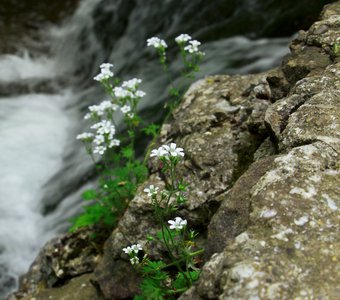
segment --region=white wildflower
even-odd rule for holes
[[[163,148],[162,146],[157,149],[153,149],[150,154],[150,157],[162,157],[166,155],[167,155],[167,153]]]
[[[168,222],[170,225],[170,229],[180,230],[185,226],[187,225],[187,220],[183,219],[179,217],[177,217],[173,220],[169,220]]]
[[[141,245],[139,244],[134,244],[132,245],[122,249],[126,254],[134,254],[132,255],[138,254],[139,251],[143,250]]]
[[[165,145],[164,144],[163,149],[165,149],[170,157],[175,157],[179,156],[184,157],[184,152],[183,148],[177,148],[177,145],[174,143],[169,144],[171,145]]]
[[[167,48],[167,45],[165,41],[157,37],[152,37],[147,40],[147,46],[152,46],[157,49],[163,49]]]
[[[186,34],[181,34],[175,38],[175,42],[179,44],[185,43],[190,40],[192,39],[190,35]]]
[[[115,146],[119,146],[120,145],[120,141],[118,139],[114,139],[110,141],[110,143],[108,147],[111,148]]]
[[[145,191],[149,197],[153,197],[152,196],[157,194],[157,192],[159,189],[160,188],[153,186],[155,185],[150,185],[149,187],[144,189],[144,193]]]
[[[141,90],[137,90],[134,95],[139,98],[141,98],[145,96],[147,94],[145,92]]]
[[[129,91],[121,87],[115,87],[113,90],[114,94],[116,98],[124,98],[131,97],[133,94]]]
[[[78,135],[77,135],[76,139],[78,140],[85,141],[89,141],[93,139],[94,134],[86,132],[85,132],[83,133],[82,133]]]
[[[140,263],[139,262],[139,258],[135,256],[131,258],[130,261],[132,265]]]
[[[115,133],[115,126],[113,125],[111,121],[107,120],[103,120],[91,126],[91,128],[97,130],[97,132],[99,135],[103,135],[105,134],[110,136],[108,137],[112,137]]]
[[[122,87],[126,88],[130,90],[136,90],[137,86],[142,82],[142,80],[137,78],[133,78],[133,79],[126,81],[125,80],[122,84]]]
[[[92,116],[94,115],[101,116],[103,113],[99,107],[98,105],[91,105],[93,106],[89,106],[88,108],[90,112],[91,117]]]
[[[99,155],[103,155],[107,149],[105,146],[96,146],[93,151],[93,153],[98,153]]]
[[[93,117],[99,117],[104,115],[104,113],[111,113],[117,110],[118,109],[118,105],[117,104],[113,104],[110,100],[104,100],[98,105],[93,105],[88,107],[90,113],[86,114],[84,118],[85,119],[89,119]]]
[[[128,113],[127,116],[128,118],[132,119],[134,116],[134,114],[132,113]]]
[[[109,69],[114,66],[112,65],[114,64],[108,63],[102,63],[100,66],[101,69]]]
[[[135,252],[133,253],[138,254],[139,251],[143,250],[141,245],[139,244],[135,244],[131,246],[131,249]]]
[[[121,107],[121,111],[125,114],[130,112],[131,110],[131,106],[127,105],[123,105],[125,106]]]
[[[195,53],[199,53],[203,55],[205,53],[199,52],[198,46],[202,45],[201,44],[199,41],[195,40],[191,40],[190,42],[189,40],[189,45],[184,48],[184,50],[192,54]]]
[[[93,79],[97,81],[101,81],[109,79],[114,76],[114,73],[109,69],[114,66],[113,65],[109,63],[104,63],[100,65],[101,72],[93,78]]]
[[[90,119],[92,116],[92,114],[88,113],[86,113],[84,117],[85,120]]]
[[[102,145],[105,141],[105,137],[102,135],[96,135],[93,142],[94,142],[94,144],[98,145]]]
[[[132,248],[129,246],[128,247],[121,249],[125,252],[123,253],[129,254],[133,252]]]
[[[99,104],[98,109],[103,112],[107,111],[105,112],[116,111],[118,109],[118,105],[117,104],[113,104],[110,100],[105,100],[103,101]]]
[[[150,157],[154,157],[156,156],[160,158],[160,157],[164,157],[168,159],[169,159],[172,157],[184,157],[184,152],[183,148],[176,147],[178,146],[174,143],[169,144],[171,145],[164,145],[160,147],[157,149],[153,149],[151,152]]]

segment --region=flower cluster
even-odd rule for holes
[[[92,129],[96,130],[96,134],[93,141],[95,145],[95,147],[93,151],[93,153],[97,153],[101,155],[103,155],[107,148],[111,148],[115,146],[119,146],[121,142],[117,139],[113,139],[116,131],[115,127],[110,120],[103,120],[99,122],[91,126],[91,130]]]
[[[122,84],[122,88],[123,87],[129,90],[135,91],[139,85],[139,83],[140,85],[142,81],[141,79],[133,78],[133,79],[126,81],[125,80]]]
[[[197,54],[204,55],[204,53],[199,51],[198,46],[202,45],[201,44],[200,42],[196,40],[192,40],[191,36],[187,34],[181,34],[175,38],[175,42],[181,46],[185,51],[190,53],[191,54]],[[152,46],[158,50],[161,50],[161,52],[165,52],[165,50],[167,47],[167,45],[165,41],[157,37],[152,37],[147,40],[147,46]],[[185,44],[188,42],[187,46]]]
[[[122,113],[126,114],[130,112],[131,111],[131,107],[129,105],[125,105],[121,107],[121,109]]]
[[[113,103],[109,100],[104,100],[98,105],[93,105],[88,107],[88,108],[90,112],[88,113],[84,116],[84,119],[88,119],[92,118],[94,119],[102,117],[105,113],[110,115],[111,114],[117,110],[119,106],[118,105]]]
[[[92,141],[94,136],[94,134],[93,133],[83,132],[85,133],[78,134],[76,138],[78,140],[80,140],[84,142],[88,141]]]
[[[133,79],[126,81],[123,82],[121,86],[113,88],[113,91],[115,98],[120,99],[128,98],[133,99],[141,98],[145,96],[145,92],[137,89],[139,85],[142,81],[141,79],[133,78]]]
[[[101,72],[93,78],[94,80],[102,82],[101,81],[107,80],[114,76],[114,74],[111,70],[111,67],[113,67],[113,64],[108,63],[104,63],[100,65]]]
[[[97,105],[88,106],[89,112],[84,117],[84,119],[91,119],[98,122],[90,127],[96,132],[94,133],[88,133],[86,132],[78,135],[77,139],[85,143],[89,143],[93,142],[93,152],[90,146],[86,148],[92,153],[96,153],[102,155],[110,148],[120,145],[120,141],[114,137],[116,130],[114,125],[111,120],[113,118],[113,114],[119,109],[128,119],[134,118],[136,107],[140,99],[145,96],[145,92],[137,89],[143,80],[135,78],[123,82],[121,86],[113,87],[109,84],[103,81],[109,79],[114,75],[111,69],[113,65],[109,63],[104,63],[100,65],[101,73],[97,75],[94,79],[101,82],[106,87],[111,89],[110,95],[112,99],[103,101]]]
[[[172,158],[179,158],[184,157],[184,152],[183,148],[177,147],[178,146],[174,143],[169,144],[171,145],[163,145],[161,146],[157,149],[153,149],[151,152],[150,157],[166,158],[164,159],[169,160]]]
[[[93,142],[93,152],[91,149],[91,153],[102,155],[110,148],[120,145],[120,141],[115,138],[116,129],[112,121],[104,119],[102,120],[99,119],[104,115],[105,111],[109,115],[113,113],[118,107],[118,105],[114,104],[107,100],[98,105],[94,105],[89,107],[90,112],[86,114],[84,118],[89,119],[100,120],[100,121],[94,124],[90,128],[96,133],[90,133],[86,132],[78,135],[77,139],[83,141],[81,142],[89,143]]]
[[[139,262],[138,253],[143,250],[141,245],[139,244],[134,244],[132,245],[122,249],[124,253],[128,254],[130,256],[130,260],[131,264],[138,264]]]
[[[187,42],[193,38],[190,35],[186,34],[181,34],[175,38],[175,42],[179,44],[182,44]]]
[[[171,229],[180,230],[187,225],[187,220],[180,218],[182,217],[177,217],[173,220],[169,220],[168,223],[170,224],[169,228]]]
[[[147,46],[152,46],[157,49],[163,49],[163,51],[166,47],[167,49],[167,45],[165,41],[157,37],[152,37],[147,40]]]
[[[151,197],[155,195],[157,195],[157,193],[159,189],[160,188],[153,186],[155,185],[150,185],[149,187],[144,189],[144,193],[145,191],[149,197]]]
[[[191,54],[205,55],[204,54],[206,53],[199,51],[198,47],[202,44],[200,42],[196,40],[192,40],[192,38],[190,35],[186,34],[181,34],[175,38],[176,43],[180,45],[181,48],[183,48],[183,50]]]
[[[199,41],[196,40],[191,40],[190,42],[189,40],[189,45],[188,45],[183,49],[192,54],[193,53],[198,53],[202,54],[204,53],[200,52],[199,53],[198,46],[202,45],[201,44]]]

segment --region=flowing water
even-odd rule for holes
[[[92,78],[98,71],[98,65],[106,61],[113,62],[115,73],[123,78],[138,77],[143,79],[142,89],[148,93],[140,107],[145,113],[166,100],[166,76],[160,76],[161,70],[154,52],[145,47],[145,40],[155,34],[168,40],[183,32],[191,34],[203,42],[202,49],[206,54],[199,76],[222,73],[241,74],[264,71],[279,64],[281,58],[287,53],[290,37],[270,38],[261,38],[269,27],[254,24],[264,24],[265,16],[272,24],[281,10],[271,11],[259,19],[248,17],[263,7],[256,0],[231,1],[144,1],[140,0],[128,1],[82,0],[72,16],[66,19],[59,25],[47,25],[39,32],[40,42],[44,41],[44,51],[33,41],[24,47],[19,46],[14,54],[0,55],[0,292],[0,298],[16,287],[18,276],[26,271],[41,247],[48,239],[66,230],[69,218],[80,212],[80,195],[82,191],[95,183],[83,179],[91,169],[91,163],[80,143],[75,140],[76,134],[85,130],[87,126],[82,117],[88,105],[101,101],[104,95]],[[168,57],[172,62],[170,69],[175,76],[181,63],[171,42]],[[240,19],[248,25],[241,24]]]

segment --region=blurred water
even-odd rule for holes
[[[147,4],[143,1],[123,1],[83,0],[73,16],[59,26],[45,27],[40,36],[49,47],[49,53],[33,52],[29,49],[22,49],[16,54],[0,56],[0,90],[0,95],[7,95],[0,98],[0,298],[14,288],[18,276],[26,271],[42,245],[50,238],[68,228],[67,220],[80,211],[80,191],[95,183],[81,182],[92,164],[79,143],[75,139],[76,134],[85,130],[86,124],[82,118],[87,106],[102,100],[103,94],[92,78],[98,71],[98,65],[106,60],[115,63],[115,73],[124,78],[139,77],[143,79],[142,89],[148,93],[140,108],[146,110],[166,100],[167,77],[161,76],[157,57],[145,45],[146,38],[156,35],[170,39],[183,31],[201,38],[206,55],[199,76],[218,73],[241,74],[263,71],[279,64],[280,60],[288,51],[289,38],[261,38],[251,39],[245,36],[231,36],[214,33],[224,18],[211,18],[211,5],[203,6],[199,14],[205,21],[199,22],[195,19],[188,21],[188,17],[197,13],[197,2],[185,1],[178,5],[173,1],[151,1]],[[180,65],[180,59],[171,42],[169,51],[170,71],[176,79]],[[258,2],[253,0],[241,1],[236,14],[226,13],[235,19],[244,5]],[[163,11],[174,12],[163,17]],[[230,3],[237,8],[235,1]]]

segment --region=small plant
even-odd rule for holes
[[[145,95],[143,91],[138,89],[143,80],[135,78],[124,82],[120,85],[112,70],[113,64],[104,63],[100,65],[100,73],[93,78],[103,86],[109,98],[99,104],[90,106],[89,111],[84,118],[95,123],[90,127],[92,132],[86,132],[78,135],[77,139],[83,142],[88,153],[92,159],[100,175],[98,188],[85,191],[83,195],[83,200],[94,202],[84,207],[84,213],[74,219],[71,231],[81,227],[93,224],[102,224],[109,227],[114,227],[137,190],[137,186],[145,180],[147,176],[146,159],[142,162],[135,157],[135,143],[136,137],[145,134],[152,137],[151,148],[154,143],[159,131],[159,126],[154,124],[146,126],[138,114],[137,108],[140,101]],[[175,40],[179,47],[184,66],[182,76],[193,80],[195,72],[197,72],[204,53],[198,50],[200,43],[186,34],[181,34]],[[147,40],[147,45],[152,46],[156,49],[164,70],[169,76],[171,84],[172,80],[169,73],[166,54],[167,43],[156,36]],[[181,98],[180,87],[171,86],[169,93],[171,99],[168,104],[169,114],[178,104]],[[125,133],[120,135],[116,131],[116,124],[121,114],[125,127]],[[95,156],[102,158],[98,163]],[[146,150],[147,157],[150,150]]]
[[[176,42],[180,49],[180,53],[184,67],[181,74],[182,78],[187,78],[191,80],[195,80],[195,73],[199,71],[199,66],[205,53],[199,50],[200,42],[196,40],[193,40],[191,36],[187,34],[181,34],[175,38],[175,42]],[[176,87],[172,84],[173,82],[168,66],[167,61],[166,51],[167,47],[167,43],[163,40],[157,37],[153,37],[147,40],[147,46],[151,46],[155,48],[159,57],[159,60],[162,66],[164,71],[168,77],[171,85],[169,92],[171,99],[170,103],[168,105],[170,112],[179,104],[182,97],[181,91],[183,87]]]
[[[91,157],[101,174],[99,182],[99,188],[96,190],[87,190],[83,195],[83,200],[95,200],[95,204],[84,206],[85,213],[75,219],[74,224],[71,230],[84,226],[101,223],[107,226],[113,227],[126,208],[129,202],[135,194],[138,184],[142,183],[146,178],[147,174],[147,169],[143,163],[136,159],[135,154],[135,141],[136,135],[143,131],[152,134],[157,134],[151,129],[140,127],[141,120],[137,113],[137,107],[139,102],[145,95],[144,91],[137,89],[143,80],[135,78],[124,82],[118,86],[118,80],[113,80],[112,64],[105,63],[100,66],[101,72],[93,78],[102,84],[110,99],[105,100],[98,105],[89,106],[89,111],[84,118],[92,121],[95,123],[91,126],[92,132],[86,132],[78,135],[77,139],[83,142],[88,153]],[[116,131],[116,121],[120,113],[123,117],[123,121],[126,128],[126,134],[122,135],[118,135]],[[97,165],[94,155],[101,155],[102,162]]]
[[[124,252],[129,255],[130,261],[142,275],[144,278],[140,286],[141,294],[133,298],[136,300],[146,300],[173,299],[179,294],[185,291],[192,286],[193,282],[198,279],[199,271],[195,266],[195,257],[202,253],[203,249],[196,250],[196,244],[194,240],[197,234],[194,230],[189,230],[187,226],[187,220],[177,216],[173,219],[170,218],[177,214],[178,209],[187,201],[186,195],[188,184],[178,177],[176,168],[184,156],[184,150],[178,147],[174,142],[169,145],[164,145],[151,151],[151,157],[155,157],[159,160],[162,167],[162,171],[168,180],[164,190],[160,192],[159,188],[151,185],[143,190],[151,200],[154,210],[154,217],[158,222],[161,229],[155,237],[147,236],[146,240],[148,241],[145,246],[144,255],[141,259],[138,253],[144,248],[139,244],[133,245],[123,249]],[[161,243],[166,252],[167,256],[164,260],[155,261],[151,259],[147,253],[147,247],[153,247],[155,243]]]

